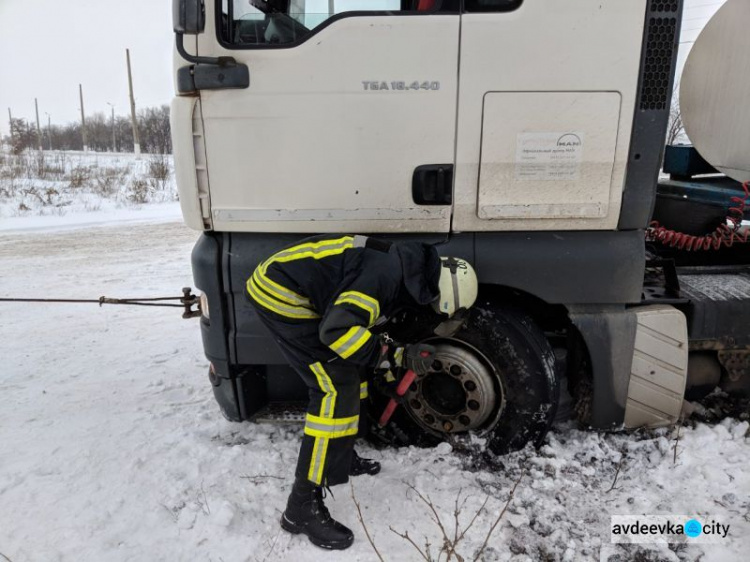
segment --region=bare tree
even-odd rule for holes
[[[172,149],[169,116],[170,111],[168,105],[163,105],[158,107],[148,108],[141,110],[138,115],[138,126],[140,137],[140,142],[145,151],[154,154],[166,154],[171,153]]]
[[[666,145],[674,145],[685,132],[679,101],[679,84],[676,82],[672,97],[667,132]]]
[[[37,131],[32,124],[21,118],[12,118],[10,123],[11,127],[10,142],[12,154],[18,155],[28,148],[32,148],[38,145],[38,135]]]
[[[169,105],[141,109],[138,114],[138,126],[143,151],[159,155],[170,154],[172,150],[169,117]],[[86,114],[86,131],[88,149],[98,152],[106,152],[112,148],[112,118],[101,112]],[[5,137],[5,141],[9,144],[14,154],[21,154],[24,150],[38,146],[38,132],[31,122],[24,119],[11,118],[11,135]],[[49,124],[48,132],[53,146],[59,150],[83,150],[80,120],[63,125]],[[123,116],[114,116],[114,130],[116,143],[121,151],[132,151],[133,144],[132,129],[129,117]]]

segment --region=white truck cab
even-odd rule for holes
[[[645,18],[647,1],[601,2],[594,0],[406,1],[382,0],[296,1],[227,0],[205,3],[206,32],[193,36],[186,48],[199,56],[230,57],[250,71],[247,88],[202,88],[198,96],[175,97],[172,119],[180,145],[178,171],[204,177],[183,193],[184,216],[191,226],[219,231],[307,233],[313,220],[319,232],[395,232],[616,230],[620,219],[638,99],[645,26],[653,25],[659,35],[653,55],[661,57],[643,88],[659,81],[661,99],[649,110],[665,110],[668,103],[676,18]]]
[[[687,381],[690,332],[699,331],[687,311],[688,299],[659,297],[644,289],[646,262],[644,234],[653,210],[674,78],[683,0],[175,0],[175,95],[171,117],[180,200],[186,224],[202,233],[193,253],[194,276],[209,305],[201,327],[214,391],[225,415],[234,421],[273,417],[268,408],[305,398],[305,393],[244,297],[245,281],[259,261],[279,247],[312,233],[354,233],[441,242],[440,251],[474,263],[482,289],[473,315],[451,337],[436,336],[428,320],[399,319],[412,338],[434,341],[442,354],[432,373],[416,382],[390,434],[402,440],[461,432],[466,412],[499,452],[539,440],[555,417],[561,393],[573,395],[584,423],[605,428],[672,423],[680,414]]]

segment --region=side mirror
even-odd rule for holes
[[[193,35],[203,33],[205,26],[205,12],[203,0],[173,0],[173,28],[175,33]]]
[[[182,94],[194,94],[201,89],[214,89],[245,88],[249,87],[249,72],[246,65],[237,63],[232,56],[210,57],[193,55],[185,51],[184,36],[202,34],[205,28],[205,11],[204,0],[173,0],[173,27],[175,35],[175,43],[177,51],[182,58],[194,65],[182,67],[178,71],[178,92]]]

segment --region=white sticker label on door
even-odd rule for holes
[[[577,132],[544,132],[540,133],[518,133],[517,138],[515,169],[515,181],[565,181],[578,180],[580,176],[580,169],[583,153],[583,133]]]

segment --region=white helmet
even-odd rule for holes
[[[438,312],[452,317],[459,309],[468,309],[474,304],[478,293],[478,282],[476,274],[472,266],[466,261],[462,259],[449,257],[441,257],[441,270],[439,282],[440,297],[433,303],[433,307]]]

